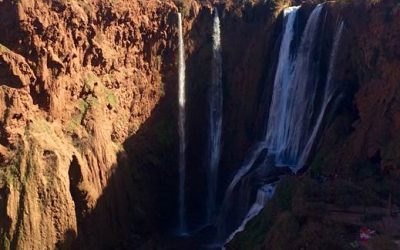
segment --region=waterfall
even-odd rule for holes
[[[181,13],[178,13],[179,42],[179,74],[178,78],[179,82],[178,98],[179,106],[179,119],[178,123],[179,131],[179,195],[178,199],[179,205],[179,229],[181,234],[186,234],[185,202],[185,189],[186,167],[186,160],[185,156],[186,148],[186,135],[185,131],[186,115],[186,109],[185,104],[186,100],[185,91],[185,70],[186,72],[184,45],[183,37],[182,18]]]
[[[254,164],[260,155],[262,151],[266,149],[266,144],[262,142],[260,142],[255,145],[249,152],[246,156],[244,162],[237,173],[234,177],[227,189],[226,194],[226,198],[229,198],[234,189],[241,179],[251,170],[254,165]]]
[[[228,242],[233,239],[236,234],[243,231],[244,230],[247,223],[252,219],[259,214],[266,204],[273,196],[275,192],[275,184],[266,184],[257,191],[257,193],[256,202],[253,204],[239,228],[234,231],[228,238],[226,242]]]
[[[293,39],[293,31],[289,33],[290,15],[288,19],[281,44],[278,64],[275,77],[273,95],[266,138],[265,142],[256,144],[255,148],[268,147],[268,155],[274,157],[274,164],[286,164],[295,171],[299,168],[303,167],[317,138],[317,134],[321,129],[324,118],[329,106],[337,95],[338,89],[338,84],[334,82],[334,73],[342,35],[344,27],[344,22],[340,23],[335,33],[329,61],[328,71],[323,91],[321,102],[316,101],[318,78],[318,72],[314,63],[315,58],[313,52],[316,48],[316,44],[318,21],[323,5],[318,5],[313,11],[308,19],[296,57],[290,56],[290,44]],[[249,210],[242,223],[228,238],[226,242],[230,241],[237,233],[243,231],[246,224],[260,212],[276,190],[274,184],[266,184],[258,189],[256,201]],[[227,190],[232,192],[234,187],[243,179],[243,171],[250,172],[254,167],[244,166],[236,175],[239,179],[234,178]],[[251,150],[250,157],[257,159],[260,153]],[[264,161],[260,165],[261,169],[271,166]],[[317,118],[312,121],[312,112],[317,112]],[[283,117],[280,112],[285,112]],[[230,197],[233,193],[227,193]]]
[[[248,221],[259,213],[274,192],[266,191],[269,184],[264,181],[272,167],[288,167],[295,172],[303,166],[309,155],[322,125],[327,110],[337,91],[337,85],[333,80],[334,69],[341,35],[343,28],[343,22],[339,26],[334,37],[326,81],[322,82],[320,78],[318,36],[320,25],[320,19],[324,4],[318,4],[309,16],[296,52],[294,53],[293,42],[295,33],[294,26],[299,7],[292,7],[285,9],[283,14],[285,25],[279,53],[279,57],[275,74],[272,97],[264,141],[257,143],[247,155],[245,161],[232,180],[226,191],[219,223],[219,227],[226,234],[226,222],[234,220],[231,215],[242,217],[242,222],[233,234],[228,237],[228,242],[238,232],[242,230]],[[236,194],[240,194],[243,187],[242,183],[252,179],[255,187],[261,183],[265,183],[256,191],[257,197],[253,205],[248,209],[246,214],[238,213],[231,200]],[[239,197],[238,200],[249,200],[249,197]],[[318,96],[322,88],[323,94],[322,98]],[[254,192],[247,192],[247,195],[254,195]],[[261,155],[267,150],[267,154]]]
[[[213,32],[213,50],[212,73],[212,80],[208,95],[209,101],[209,142],[208,146],[209,154],[209,165],[207,197],[207,221],[211,222],[215,216],[216,206],[216,196],[218,181],[218,169],[220,161],[222,122],[222,107],[223,103],[222,78],[222,66],[221,43],[221,36],[219,15],[217,8],[214,9]]]
[[[323,8],[323,4],[319,4],[314,9],[308,19],[301,41],[294,64],[286,58],[280,58],[274,84],[273,95],[268,124],[267,135],[266,139],[270,153],[275,155],[275,162],[277,166],[288,166],[296,171],[299,158],[310,134],[312,123],[317,87],[316,64],[313,55],[316,43],[316,39],[318,35],[317,31],[320,14]],[[283,69],[279,69],[282,59]]]
[[[290,46],[294,36],[294,24],[297,13],[299,7],[289,7],[284,10],[284,16],[286,20],[286,23],[280,49],[279,60],[277,69],[276,78],[281,78],[279,79],[287,78],[290,72],[291,66]],[[255,162],[260,155],[262,151],[268,147],[267,141],[263,141],[256,144],[249,152],[246,156],[244,162],[235,176],[228,187],[226,192],[227,196],[231,193],[237,184],[252,168]]]
[[[317,135],[320,130],[327,110],[330,104],[334,99],[338,90],[338,85],[334,81],[334,73],[341,39],[344,27],[344,22],[341,21],[335,33],[329,62],[329,66],[327,78],[325,84],[322,100],[321,99],[322,106],[320,110],[314,127],[305,147],[302,151],[301,155],[297,164],[298,167],[303,167],[317,138]],[[260,213],[269,199],[271,199],[275,191],[275,186],[272,184],[267,184],[257,190],[257,197],[255,202],[247,214],[242,223],[228,238],[227,242],[233,239],[237,233],[242,232],[249,221]],[[286,55],[286,51],[282,51],[281,55]],[[278,72],[289,72],[284,70]],[[285,44],[283,40],[281,44]],[[289,64],[282,64],[287,66]]]
[[[335,34],[334,39],[332,50],[331,52],[329,65],[328,74],[324,91],[324,95],[322,101],[322,107],[320,112],[316,123],[314,127],[311,135],[302,153],[298,163],[298,167],[302,168],[305,164],[310,154],[311,150],[314,145],[317,135],[321,128],[322,123],[325,116],[326,111],[328,107],[335,95],[337,91],[337,86],[338,85],[334,84],[333,78],[336,61],[337,56],[341,38],[344,27],[344,22],[342,21],[339,25]]]
[[[267,140],[257,143],[247,154],[243,163],[226,190],[221,211],[219,215],[217,223],[219,240],[224,239],[228,232],[226,224],[229,216],[229,210],[233,208],[232,199],[234,196],[234,191],[238,184],[255,166],[256,160],[260,158],[262,153],[268,148]],[[291,43],[292,43],[294,36],[294,26],[297,13],[300,7],[290,7],[285,9],[283,13],[285,21],[284,31],[279,54],[279,60],[276,73],[276,78],[283,79],[288,83],[290,73],[292,70],[292,58],[290,54]],[[268,161],[268,156],[266,156],[261,165],[266,166]],[[277,85],[275,80],[274,91]],[[235,219],[229,218],[232,222]],[[241,215],[246,217],[246,214]]]

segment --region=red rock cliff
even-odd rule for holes
[[[95,225],[89,215],[98,213],[109,188],[118,165],[123,165],[116,155],[126,155],[123,144],[127,139],[136,134],[149,119],[166,92],[175,85],[165,72],[175,68],[175,49],[176,25],[175,19],[176,7],[169,1],[36,1],[32,0],[12,1],[0,1],[0,119],[0,247],[7,249],[44,249],[69,248],[78,234],[82,237],[89,227],[111,227],[121,221],[128,208],[116,211],[121,204],[130,204],[133,195],[114,198],[107,212],[112,215]],[[98,239],[99,246],[116,236],[119,231],[115,231],[116,235]],[[131,187],[131,181],[124,187],[116,187],[117,190]]]

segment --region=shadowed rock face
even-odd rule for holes
[[[278,14],[287,1],[244,4],[240,1],[186,1],[183,5],[176,1],[66,1],[2,0],[0,7],[0,248],[43,249],[63,248],[98,249],[110,248],[129,249],[156,247],[161,237],[176,226],[178,137],[177,132],[177,10],[183,11],[187,62],[187,86],[188,179],[187,183],[189,224],[194,228],[204,220],[206,167],[207,92],[211,79],[212,39],[212,4],[216,5],[221,15],[224,105],[219,199],[250,146],[263,135],[269,106],[282,21]],[[372,161],[390,178],[399,177],[400,140],[397,133],[400,128],[398,93],[400,74],[400,10],[396,1],[384,1],[374,4],[362,1],[351,1],[347,3],[329,3],[327,13],[326,32],[333,31],[339,18],[346,21],[346,52],[341,55],[336,77],[344,87],[345,96],[314,153],[324,158],[320,166],[328,173],[342,173],[344,178],[351,178],[361,162]],[[314,4],[305,4],[301,15],[307,16]],[[292,215],[280,215],[280,221],[292,221]]]

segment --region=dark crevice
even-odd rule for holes
[[[5,187],[0,187],[0,215],[2,219],[0,221],[0,246],[5,246],[6,243],[10,237],[9,232],[11,228],[11,218],[6,214],[7,208],[8,198],[10,194],[10,192],[9,188],[4,186]]]
[[[24,184],[22,188],[21,187],[21,192],[19,196],[18,209],[18,214],[16,220],[17,222],[15,228],[15,234],[14,234],[10,243],[10,248],[11,250],[15,250],[19,249],[18,243],[21,242],[21,239],[20,239],[22,231],[23,224],[24,218],[25,204],[26,188]]]
[[[74,155],[69,168],[68,175],[69,173],[70,187],[70,192],[75,205],[75,211],[78,224],[79,225],[82,221],[85,216],[87,209],[85,195],[84,191],[82,191],[79,187],[83,180],[82,174],[79,163],[75,155]]]
[[[39,106],[40,109],[47,111],[49,111],[50,107],[50,96],[48,92],[44,89],[44,83],[38,79],[35,85],[31,85],[29,86],[30,90],[30,95],[32,98],[34,104]]]

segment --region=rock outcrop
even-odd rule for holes
[[[0,247],[7,249],[43,249],[70,248],[76,242],[84,242],[88,247],[103,248],[120,232],[122,241],[126,232],[116,231],[114,235],[93,242],[84,234],[92,227],[112,226],[116,223],[129,224],[116,215],[120,211],[105,211],[110,214],[96,224],[89,217],[98,210],[118,166],[123,165],[125,152],[124,143],[138,132],[151,116],[168,89],[174,88],[175,82],[167,78],[165,71],[175,68],[175,18],[177,10],[171,1],[36,1],[32,0],[12,1],[0,1],[0,114],[0,157],[1,161],[0,176]],[[114,197],[127,205],[140,197]],[[130,181],[124,188],[133,188]],[[130,238],[134,238],[136,232],[131,232]],[[131,172],[136,168],[129,166]],[[138,234],[143,231],[137,227]]]

